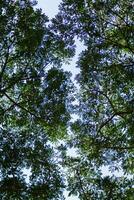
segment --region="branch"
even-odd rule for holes
[[[15,37],[12,42],[11,40],[11,44],[7,47],[7,52],[5,57],[5,61],[2,67],[0,75],[0,84],[2,80],[2,78],[4,73],[8,62],[9,56],[10,55],[9,51],[15,40]],[[6,40],[5,43],[7,44]]]
[[[7,108],[7,109],[3,111],[4,113],[4,114],[12,109],[15,105],[16,104],[12,104],[12,105]]]
[[[8,94],[4,93],[3,93],[14,105],[15,106],[19,107],[20,108],[28,113],[38,119],[42,119],[34,114],[34,113],[29,110],[25,108],[21,105],[19,104],[21,103],[18,103],[9,96]]]
[[[110,149],[117,150],[125,150],[134,149],[134,146],[129,146],[123,147],[119,146],[115,146],[111,147],[113,146],[106,146],[108,145],[104,146],[106,145],[102,146],[102,148]]]
[[[9,48],[8,51],[6,55],[5,61],[2,67],[2,69],[0,75],[0,84],[2,80],[2,78],[4,73],[8,62],[9,54]]]
[[[96,132],[100,132],[102,128],[108,124],[116,115],[117,114],[113,114],[113,115],[101,124],[98,131]]]
[[[121,150],[129,150],[134,149],[134,146],[123,146],[119,145],[121,146],[116,146],[116,144],[113,144],[111,147],[111,144],[107,144],[107,141],[103,140],[97,140],[96,138],[92,138],[92,142],[89,143],[89,147],[94,146],[95,146],[100,149],[105,149],[118,150],[116,151]],[[110,139],[110,137],[108,141],[109,143]]]
[[[114,112],[115,110],[114,106],[111,100],[104,92],[100,90],[94,89],[95,91],[101,94],[105,97],[106,97],[106,98],[111,106]]]
[[[133,110],[129,110],[131,111],[127,111],[117,112],[115,113],[109,118],[101,124],[97,132],[100,132],[102,128],[108,124],[115,116],[120,116],[121,118],[123,114],[124,115],[132,114]]]

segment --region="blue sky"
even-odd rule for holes
[[[49,15],[49,18],[51,18],[55,16],[56,13],[57,15],[58,9],[58,5],[60,4],[61,0],[38,0],[38,7],[40,7],[43,11],[44,12],[45,12],[48,17]]]

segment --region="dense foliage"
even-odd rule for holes
[[[132,176],[134,172],[134,162],[133,158],[134,148],[134,62],[133,57],[134,49],[133,30],[134,32],[133,15],[133,1],[118,1],[114,0],[106,1],[101,0],[95,1],[90,0],[86,1],[82,0],[77,1],[73,0],[64,0],[60,7],[60,12],[53,21],[56,26],[64,37],[70,37],[71,40],[76,37],[85,44],[85,50],[81,53],[77,62],[77,67],[81,69],[76,78],[80,86],[78,97],[79,104],[77,110],[79,118],[76,122],[72,124],[72,130],[73,134],[68,145],[77,149],[78,157],[73,159],[67,158],[66,164],[69,168],[69,188],[70,194],[78,194],[80,199],[128,199],[133,199],[133,187]],[[109,174],[102,174],[102,170],[106,169],[106,165],[109,170]],[[119,177],[115,176],[118,170]],[[112,177],[110,175],[111,171]]]
[[[64,41],[58,36],[53,33],[48,26],[48,18],[38,10],[33,9],[35,2],[29,1],[22,1],[2,0],[0,3],[0,199],[7,199],[62,199],[62,191],[64,187],[63,179],[59,170],[55,153],[52,147],[51,141],[61,138],[66,136],[68,120],[70,119],[69,108],[69,103],[71,96],[72,88],[72,84],[70,80],[70,73],[64,71],[60,68],[62,61],[66,58],[71,56],[73,52],[70,47],[64,48]]]
[[[84,200],[132,200],[134,187],[133,183],[134,163],[133,154],[134,156],[134,61],[133,57],[134,49],[133,31],[134,33],[133,14],[133,1],[129,0],[95,0],[63,0],[59,8],[59,12],[50,23],[46,15],[41,10],[33,8],[37,2],[27,0],[23,1],[1,0],[0,3],[0,198],[4,200],[8,199],[13,200],[24,199],[33,200],[37,199],[42,200],[60,200],[64,199],[62,192],[65,187],[65,182],[61,168],[61,164],[66,168],[67,174],[69,195],[78,195],[79,199]],[[79,87],[79,92],[74,94],[74,86],[70,79],[71,74],[62,70],[62,64],[69,58],[74,56],[75,48],[74,41],[77,38],[84,43],[85,49],[79,56],[77,63],[80,72],[76,77]],[[75,157],[68,156],[67,151],[68,148],[73,148],[77,152]],[[77,116],[78,120],[70,121],[73,111]],[[109,169],[109,173],[101,173],[107,168]],[[59,140],[64,140],[63,145],[58,144]],[[76,100],[76,106],[72,101]],[[55,141],[58,145],[56,149]]]

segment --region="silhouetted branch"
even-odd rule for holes
[[[16,106],[20,108],[28,113],[36,118],[40,119],[39,118],[41,117],[36,116],[34,113],[29,110],[25,108],[19,103],[18,103],[14,100],[6,93],[3,94],[15,105],[13,106]]]
[[[115,113],[109,118],[101,124],[97,132],[100,132],[102,128],[108,124],[115,116],[119,116],[122,117],[123,115],[127,115],[132,114],[133,110],[129,110],[131,111],[127,111],[117,112]]]

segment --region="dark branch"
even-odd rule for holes
[[[101,147],[103,147],[103,148],[117,150],[125,150],[134,149],[134,146],[125,146],[127,147],[123,146],[125,147],[117,146],[109,146],[105,145]]]
[[[95,91],[101,94],[107,99],[113,110],[114,112],[116,110],[111,100],[108,96],[109,95],[106,95],[103,91],[94,89]]]
[[[38,119],[42,119],[41,118],[37,116],[32,112],[29,110],[25,108],[19,103],[18,103],[14,100],[6,93],[3,94],[15,105],[13,106],[16,106],[20,108],[28,113]]]
[[[116,115],[117,114],[113,114],[113,115],[101,124],[97,132],[100,132],[102,128],[108,124]]]
[[[122,117],[123,115],[127,115],[132,114],[133,110],[129,110],[131,111],[127,111],[117,112],[115,113],[109,118],[101,124],[97,132],[100,132],[102,128],[108,124],[115,116],[119,116]]]
[[[8,62],[9,54],[9,48],[8,51],[6,55],[5,61],[2,67],[0,75],[0,84],[2,80],[2,78],[4,73]]]
[[[118,143],[118,145],[114,144],[116,145],[112,145],[107,143],[106,142],[105,140],[101,140],[94,138],[92,138],[92,142],[89,143],[89,147],[94,146],[95,146],[99,149],[106,149],[117,150],[118,152],[118,150],[122,151],[125,150],[129,150],[134,149],[134,146],[121,146],[120,144],[120,147]],[[110,139],[109,137],[109,139],[108,142]]]

